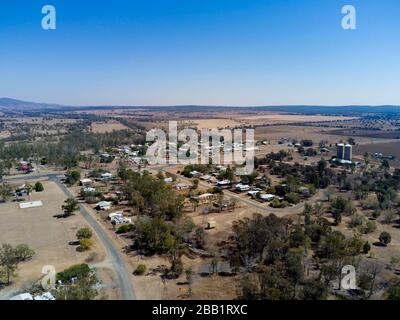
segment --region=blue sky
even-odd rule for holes
[[[293,104],[326,105],[368,104],[400,104],[400,0],[128,0],[101,1],[89,0],[38,1],[34,0],[0,0],[0,96],[35,101],[77,105],[165,105],[188,104],[213,105],[270,105]],[[57,31],[44,31],[41,27],[41,7],[47,4],[53,4],[57,10]],[[341,25],[341,7],[346,4],[353,4],[357,10],[357,30],[342,30]]]

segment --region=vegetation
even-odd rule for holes
[[[78,211],[78,203],[75,199],[71,198],[65,200],[64,204],[62,207],[62,208],[64,211],[64,216],[66,217],[71,216],[77,209]]]
[[[133,224],[127,224],[122,226],[121,226],[117,229],[116,233],[119,234],[123,234],[133,231],[135,227]]]
[[[386,232],[382,232],[379,237],[379,239],[380,243],[381,243],[386,246],[387,245],[391,242],[391,237],[390,233]]]
[[[330,291],[330,282],[339,280],[341,267],[357,256],[365,252],[366,246],[359,236],[347,239],[340,231],[334,231],[319,218],[303,227],[284,218],[279,218],[272,214],[266,217],[259,215],[254,215],[252,219],[247,218],[236,222],[233,226],[233,234],[230,239],[229,257],[232,268],[237,271],[242,270],[245,275],[241,282],[241,298],[248,299],[265,299],[270,300],[285,299],[325,299]],[[307,267],[306,260],[310,265],[311,259],[320,266],[319,274],[313,273],[313,277],[307,276],[305,271]],[[315,254],[312,258],[307,252],[314,247]]]
[[[81,240],[84,239],[91,239],[93,235],[93,234],[92,230],[88,227],[84,227],[84,228],[79,229],[76,234],[77,239]]]
[[[66,176],[66,178],[65,182],[70,185],[73,185],[77,183],[80,179],[81,175],[79,171],[75,170],[71,170],[67,172],[65,176]]]
[[[36,192],[40,192],[44,191],[44,187],[42,183],[38,181],[38,182],[35,183],[34,188],[34,189]]]
[[[13,191],[12,187],[8,184],[7,183],[4,183],[0,184],[0,198],[2,202],[7,202],[13,195]]]
[[[92,300],[96,298],[99,294],[95,286],[99,283],[94,271],[86,264],[82,264],[80,265],[75,265],[57,274],[57,280],[62,282],[62,286],[59,286],[55,291],[54,289],[54,294],[57,300]]]
[[[142,264],[139,264],[135,270],[134,273],[134,275],[138,276],[143,275],[146,273],[147,269],[146,265]]]
[[[89,239],[81,239],[79,242],[79,244],[78,251],[82,251],[81,252],[90,250],[93,245],[93,242]]]
[[[35,253],[33,250],[26,245],[20,245],[15,248],[9,244],[3,244],[0,248],[0,282],[6,285],[10,285],[12,277],[14,276],[19,264],[33,257]]]
[[[146,172],[142,174],[124,169],[120,169],[119,174],[123,176],[126,182],[123,188],[123,190],[126,195],[130,205],[141,214],[147,215],[153,217],[161,217],[168,220],[178,219],[182,214],[182,212],[184,197],[178,195],[162,180],[156,179]]]

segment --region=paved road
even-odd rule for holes
[[[135,295],[130,276],[122,257],[121,256],[111,240],[101,225],[94,219],[86,208],[81,205],[80,208],[80,213],[86,221],[93,229],[105,247],[108,258],[117,276],[117,286],[120,288],[122,299],[127,300],[135,300]],[[70,190],[63,184],[59,181],[61,180],[57,177],[61,174],[54,173],[49,174],[41,174],[25,176],[22,176],[7,178],[8,181],[17,180],[22,180],[27,181],[45,178],[55,182],[67,197],[74,197]]]

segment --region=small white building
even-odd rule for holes
[[[116,216],[115,216],[111,219],[111,223],[115,225],[126,224],[130,224],[132,223],[132,219],[124,217]]]
[[[201,175],[201,173],[195,170],[193,171],[191,171],[190,174],[192,177],[197,177]]]
[[[111,213],[108,215],[108,217],[111,221],[114,217],[118,217],[123,218],[123,213],[122,211],[119,211]]]
[[[211,179],[211,175],[204,175],[199,178],[204,181],[209,181]]]
[[[248,195],[252,197],[256,197],[260,192],[261,191],[252,190],[254,191],[248,191],[247,194]]]
[[[210,220],[207,221],[207,225],[206,229],[212,229],[216,228],[216,224],[217,225],[215,220],[210,219]]]
[[[19,204],[20,209],[24,209],[40,207],[44,205],[43,204],[42,201],[31,201],[29,202],[24,202]]]
[[[113,175],[110,173],[109,172],[101,174],[100,178],[103,180],[108,180],[113,178]]]
[[[85,178],[86,179],[81,179],[80,182],[80,186],[88,186],[92,185],[93,181],[91,179]]]
[[[102,201],[96,204],[96,209],[99,210],[107,210],[111,209],[111,204],[112,206],[111,202],[106,201]]]
[[[266,201],[268,202],[273,200],[275,197],[275,195],[271,194],[260,194],[259,197],[261,200]]]
[[[231,183],[231,181],[229,180],[221,180],[223,181],[218,181],[217,184],[217,186],[222,187],[226,187],[230,185]]]
[[[189,185],[188,185],[184,183],[179,183],[175,185],[174,188],[178,190],[185,190],[189,189]]]
[[[35,295],[34,300],[43,301],[52,301],[56,300],[54,296],[49,292],[47,292],[41,295],[37,296],[36,297]]]
[[[33,300],[34,300],[32,295],[29,293],[24,293],[14,296],[8,300],[28,301]]]
[[[204,203],[208,203],[212,202],[214,198],[214,194],[210,193],[206,193],[202,194],[197,197],[199,200],[199,202],[203,204]]]
[[[250,190],[250,186],[249,185],[241,184],[237,184],[235,187],[236,190],[240,192],[245,192]]]

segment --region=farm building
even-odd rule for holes
[[[81,179],[80,182],[80,186],[88,186],[92,185],[93,181],[91,179],[85,178],[86,179]]]

